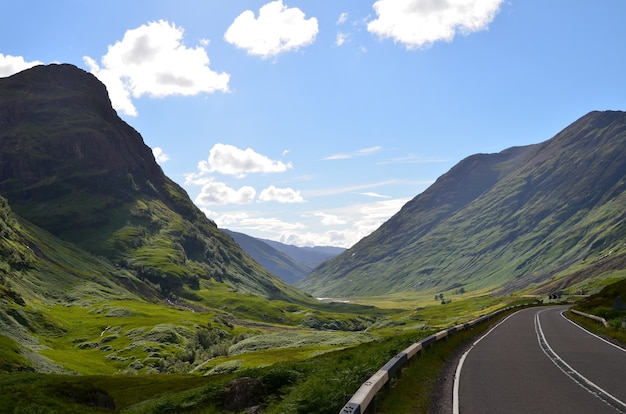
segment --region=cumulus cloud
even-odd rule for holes
[[[313,43],[318,33],[318,20],[313,17],[306,19],[304,13],[298,8],[290,8],[283,4],[282,0],[278,0],[266,4],[259,9],[258,19],[252,10],[246,10],[235,19],[224,35],[225,40],[239,48],[246,50],[248,54],[267,58],[278,55],[283,52],[295,50]]]
[[[340,25],[346,22],[348,18],[348,14],[347,12],[343,12],[339,17],[336,23],[338,25]]]
[[[195,200],[195,203],[200,206],[234,204],[247,204],[253,202],[256,195],[256,191],[253,187],[247,186],[243,186],[237,190],[227,186],[225,183],[209,180],[202,188]]]
[[[284,163],[280,161],[273,160],[266,156],[258,153],[250,148],[243,150],[232,145],[216,143],[210,151],[208,159],[202,161],[197,165],[201,175],[204,175],[215,172],[228,175],[234,175],[239,177],[243,177],[251,173],[271,173],[284,172],[292,167],[292,163]]]
[[[258,231],[264,233],[299,231],[307,227],[300,222],[289,222],[273,217],[261,217],[252,212],[236,211],[231,210],[221,213],[202,208],[202,211],[220,227],[242,232],[250,235]]]
[[[261,191],[259,197],[259,201],[263,202],[274,201],[281,203],[301,203],[305,201],[303,197],[300,192],[287,187],[288,188],[278,188],[272,185],[267,188]]]
[[[373,6],[378,17],[368,23],[368,31],[384,38],[389,38],[404,45],[409,49],[426,48],[438,41],[451,41],[457,33],[468,34],[486,29],[493,20],[504,0],[377,0]]]
[[[36,61],[27,62],[22,56],[18,56],[6,55],[0,53],[0,77],[7,77],[24,70],[32,67],[38,65],[42,64],[42,62]]]
[[[188,96],[219,91],[227,92],[230,74],[214,72],[209,66],[210,61],[205,49],[201,46],[188,48],[183,43],[184,30],[164,20],[160,20],[129,30],[124,34],[123,39],[108,47],[107,54],[103,56],[100,63],[87,55],[83,58],[92,73],[106,85],[114,108],[127,115],[136,116],[137,111],[131,99],[146,96],[158,98],[174,95]],[[206,38],[200,44],[207,44]]]
[[[318,213],[314,213],[314,215],[321,218],[321,223],[326,226],[341,225],[346,224],[346,221],[338,217],[337,215],[320,212],[316,212]]]
[[[156,147],[152,149],[153,154],[157,163],[161,164],[166,162],[169,160],[169,156],[159,147]]]

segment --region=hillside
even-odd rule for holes
[[[141,297],[156,300],[158,293],[128,272],[119,269],[104,260],[94,257],[64,242],[14,215],[5,199],[0,197],[0,290],[0,341],[6,346],[14,345],[16,351],[9,353],[0,350],[0,372],[15,371],[66,372],[65,368],[47,358],[39,352],[47,347],[41,342],[49,338],[58,338],[68,333],[62,318],[54,317],[47,312],[50,306],[61,304],[83,307],[96,301],[137,300]]]
[[[320,264],[338,255],[346,249],[334,247],[301,247],[289,245],[274,241],[263,239],[254,238],[245,234],[227,230],[223,230],[232,237],[240,245],[243,250],[251,256],[266,269],[288,283],[293,284],[302,279],[316,267]]]
[[[350,336],[341,331],[363,331],[385,313],[366,306],[319,302],[266,271],[200,211],[179,186],[165,176],[138,132],[120,119],[110,105],[105,87],[93,76],[71,65],[38,66],[7,78],[0,78],[0,307],[0,373],[26,372],[100,375],[175,373],[206,373],[217,367],[214,358],[253,352],[269,335],[288,333],[279,345],[284,349],[303,347],[302,338],[313,338],[318,330],[330,331],[321,336],[324,352],[376,339],[368,334]],[[295,354],[284,350],[273,360],[292,359]],[[296,354],[302,360],[316,350]],[[229,366],[224,372],[237,371],[238,366]]]
[[[553,278],[560,278],[609,258],[618,268],[623,261],[614,259],[626,253],[626,213],[623,207],[626,203],[626,112],[590,112],[546,142],[528,146],[511,148],[496,154],[477,154],[464,159],[421,194],[416,197],[372,234],[338,257],[325,263],[299,283],[300,287],[317,296],[347,296],[382,295],[394,292],[421,290],[438,292],[455,291],[489,291],[502,293],[529,288]],[[599,275],[592,272],[588,278]]]
[[[50,65],[36,67],[0,80],[0,192],[18,215],[64,240],[78,245],[93,254],[105,257],[121,268],[126,269],[158,290],[164,298],[173,294],[193,297],[192,292],[214,283],[224,284],[242,292],[250,292],[266,298],[307,302],[308,298],[259,266],[193,204],[184,190],[164,175],[139,133],[119,118],[111,106],[105,87],[94,76],[71,65]]]

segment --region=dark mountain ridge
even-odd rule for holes
[[[105,86],[94,76],[69,65],[36,66],[2,80],[2,94],[0,98],[0,129],[3,133],[2,152],[2,184],[0,191],[5,193],[35,186],[40,182],[66,178],[78,174],[112,174],[125,175],[130,173],[158,184],[163,184],[163,173],[155,162],[150,149],[135,130],[119,118],[110,103]],[[42,126],[46,126],[46,134],[39,134],[37,138],[25,141],[24,137]],[[28,152],[37,154],[37,158],[24,156]]]
[[[381,227],[340,256],[322,265],[303,280],[299,286],[316,295],[348,296],[370,294],[383,294],[406,290],[425,289],[445,291],[462,287],[466,290],[492,289],[504,292],[542,282],[612,247],[615,255],[624,253],[622,245],[626,237],[626,213],[623,208],[626,202],[626,113],[617,111],[590,112],[545,143],[507,149],[497,154],[477,154],[464,159],[436,181],[432,186],[409,202]]]

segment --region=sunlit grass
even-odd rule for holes
[[[75,306],[52,306],[46,309],[46,314],[49,319],[57,322],[65,331],[65,335],[53,337],[42,337],[42,343],[47,346],[41,353],[70,370],[87,375],[107,375],[120,373],[135,359],[145,359],[151,352],[143,350],[150,347],[149,342],[155,342],[153,348],[158,347],[161,354],[168,355],[183,351],[183,343],[159,342],[158,338],[151,341],[141,337],[139,334],[147,335],[159,326],[171,327],[167,329],[187,329],[190,333],[199,327],[206,327],[214,323],[212,313],[197,313],[144,302],[122,300],[105,303],[98,303],[87,307]],[[233,333],[242,332],[241,328],[234,328],[228,330]],[[138,340],[142,340],[143,346],[132,347]],[[120,358],[111,358],[112,354]]]

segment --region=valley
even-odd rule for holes
[[[35,67],[0,80],[0,390],[0,412],[110,412],[143,413],[192,412],[229,413],[260,405],[267,413],[338,412],[349,394],[399,350],[442,329],[468,321],[508,306],[567,301],[608,319],[619,339],[618,315],[609,308],[617,296],[625,297],[626,261],[626,113],[614,111],[591,112],[541,144],[469,156],[408,203],[378,229],[349,249],[321,247],[307,251],[222,230],[195,205],[185,191],[162,172],[140,134],[116,115],[104,86],[92,75],[71,65],[52,65]],[[241,394],[252,398],[241,407],[229,404],[241,378],[253,378]]]

